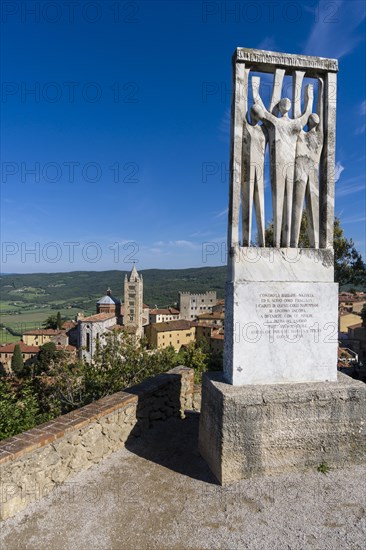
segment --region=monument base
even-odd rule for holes
[[[330,381],[337,381],[338,331],[338,284],[334,283],[333,252],[329,250],[256,248],[237,247],[232,253],[228,281],[226,286],[225,319],[224,370],[226,382],[237,386],[244,386],[250,384],[275,384]]]
[[[316,468],[324,462],[330,467],[346,467],[351,464],[364,464],[366,459],[366,385],[338,372],[338,381],[288,384],[234,386],[224,382],[223,373],[208,373],[203,376],[202,387],[202,403],[199,433],[199,451],[220,483],[224,484],[258,475],[269,475]]]

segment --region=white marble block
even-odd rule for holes
[[[338,316],[338,285],[334,282],[333,254],[331,249],[258,248],[236,247],[232,252],[230,275],[226,290],[224,373],[225,379],[228,383],[238,386],[249,384],[265,384],[332,381],[337,380]]]

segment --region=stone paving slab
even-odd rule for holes
[[[186,550],[217,549],[228,550],[251,549],[341,549],[364,550],[366,537],[366,465],[340,470],[332,470],[327,476],[316,471],[312,472],[248,479],[223,487],[218,485],[197,450],[198,428],[198,414],[189,414],[185,420],[173,419],[155,426],[143,438],[131,439],[126,448],[115,453],[101,463],[78,475],[47,497],[34,503],[14,517],[0,524],[0,550]]]

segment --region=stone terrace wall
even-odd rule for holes
[[[141,384],[131,387],[125,392],[119,392],[32,429],[0,442],[0,468],[1,510],[0,519],[5,519],[14,515],[33,501],[42,498],[78,472],[87,469],[115,451],[123,447],[127,439],[132,436],[138,437],[155,422],[164,420],[172,416],[183,416],[184,410],[193,408],[194,381],[193,370],[181,366],[147,380]]]

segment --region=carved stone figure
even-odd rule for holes
[[[305,201],[311,248],[332,249],[334,233],[334,189],[336,99],[338,60],[276,52],[238,48],[233,57],[233,88],[231,121],[230,180],[228,220],[228,249],[232,258],[236,249],[251,246],[253,209],[253,203],[257,220],[259,246],[265,247],[263,225],[264,202],[263,163],[268,145],[270,164],[270,181],[272,193],[272,216],[266,207],[266,215],[273,217],[274,229],[274,248],[298,247],[300,222]],[[268,75],[271,82],[271,97],[264,107],[264,93],[259,91],[261,79],[260,75]],[[318,106],[313,112],[313,90],[311,85],[303,87],[304,78],[318,80]],[[291,102],[285,90],[284,84],[292,86]],[[251,84],[253,102],[248,105]]]
[[[294,192],[294,197],[292,213],[291,236],[291,247],[298,247],[303,206],[305,197],[306,197],[306,211],[307,215],[309,243],[311,248],[319,248],[319,165],[323,144],[323,82],[320,77],[318,80],[318,90],[317,113],[313,113],[309,116],[308,123],[308,131],[301,130],[298,139],[296,149]]]
[[[279,101],[278,107],[282,116],[278,118],[266,109],[259,94],[259,78],[254,76],[258,83],[256,87],[257,93],[254,99],[263,109],[262,119],[268,130],[269,142],[272,195],[274,231],[274,247],[290,247],[294,177],[297,139],[300,133],[307,122],[312,109],[313,99],[313,86],[308,84],[305,89],[305,111],[301,116],[291,119],[288,114],[291,108],[291,102],[288,98],[284,98]]]
[[[265,228],[264,205],[264,159],[267,137],[267,133],[264,126],[257,123],[262,119],[264,115],[263,109],[257,104],[251,107],[250,111],[251,119],[251,124],[246,115],[245,119],[243,133],[243,139],[242,160],[243,164],[242,175],[242,223],[243,245],[250,246],[251,240],[253,200],[254,200],[257,228],[258,242],[259,246],[265,246]]]

